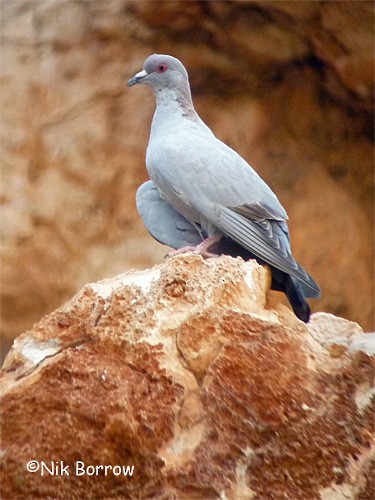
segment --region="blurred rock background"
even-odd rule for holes
[[[144,160],[155,100],[150,90],[144,87],[126,88],[126,80],[142,68],[144,58],[154,52],[169,53],[181,59],[189,71],[196,110],[219,137],[245,157],[275,191],[289,214],[293,249],[296,257],[321,285],[324,298],[312,302],[312,310],[323,310],[358,322],[366,330],[373,328],[373,143],[374,14],[372,2],[216,1],[151,1],[5,0],[1,1],[1,239],[1,282],[3,349],[19,333],[74,294],[85,283],[124,272],[130,268],[144,268],[160,262],[167,250],[149,237],[135,208],[135,190],[147,177]]]

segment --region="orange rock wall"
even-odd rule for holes
[[[141,68],[144,58],[152,52],[170,53],[182,59],[189,71],[196,108],[217,136],[239,151],[273,188],[289,213],[294,254],[322,286],[323,299],[312,303],[313,309],[332,312],[359,322],[366,329],[372,328],[372,272],[373,54],[373,8],[370,2],[160,2],[108,0],[101,2],[19,0],[1,2],[2,27],[1,40],[2,224],[1,287],[3,332],[10,339],[68,298],[84,283],[136,267],[143,268],[161,260],[167,249],[151,240],[136,212],[134,199],[137,186],[146,179],[144,157],[155,100],[147,88],[126,89],[125,81]]]

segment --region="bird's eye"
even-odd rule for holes
[[[159,73],[164,73],[168,68],[167,64],[165,63],[160,63],[157,67],[158,74]]]

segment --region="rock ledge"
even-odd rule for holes
[[[225,257],[206,260],[194,255],[182,255],[146,271],[129,273],[84,287],[72,300],[34,325],[33,329],[18,337],[3,366],[1,385],[3,498],[223,498],[370,498],[373,485],[370,480],[370,468],[374,457],[373,436],[374,360],[371,354],[374,336],[363,332],[357,324],[323,313],[314,314],[306,327],[281,303],[271,310],[267,305],[269,273],[256,263]],[[25,466],[31,459],[55,468],[54,473],[28,472]],[[125,476],[122,467],[134,466],[132,477]],[[83,461],[85,473],[80,475],[77,467]],[[65,467],[69,474],[61,473],[58,467]]]

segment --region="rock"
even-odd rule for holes
[[[268,299],[270,273],[255,262],[227,257],[206,260],[187,253],[146,271],[128,273],[86,286],[71,300],[18,337],[5,361],[1,375],[2,476],[2,498],[280,498],[370,498],[372,489],[370,470],[374,454],[372,439],[374,429],[373,388],[374,358],[369,355],[372,336],[363,333],[357,324],[323,313],[314,314],[308,326],[300,322],[288,308],[278,303],[271,309]],[[25,469],[30,460],[37,461],[41,469],[33,473]]]
[[[168,52],[180,58],[189,70],[196,108],[216,134],[246,158],[278,195],[289,214],[294,255],[322,286],[323,299],[313,307],[359,322],[364,329],[373,329],[373,234],[373,176],[373,7],[371,2],[165,2],[129,1],[83,2],[76,0],[1,1],[1,123],[2,141],[1,208],[1,260],[2,338],[10,340],[70,297],[86,283],[118,274],[132,268],[145,268],[160,262],[167,250],[154,242],[145,230],[135,208],[135,190],[146,178],[144,157],[155,100],[145,88],[128,93],[125,80],[139,70],[143,59],[152,52]]]

